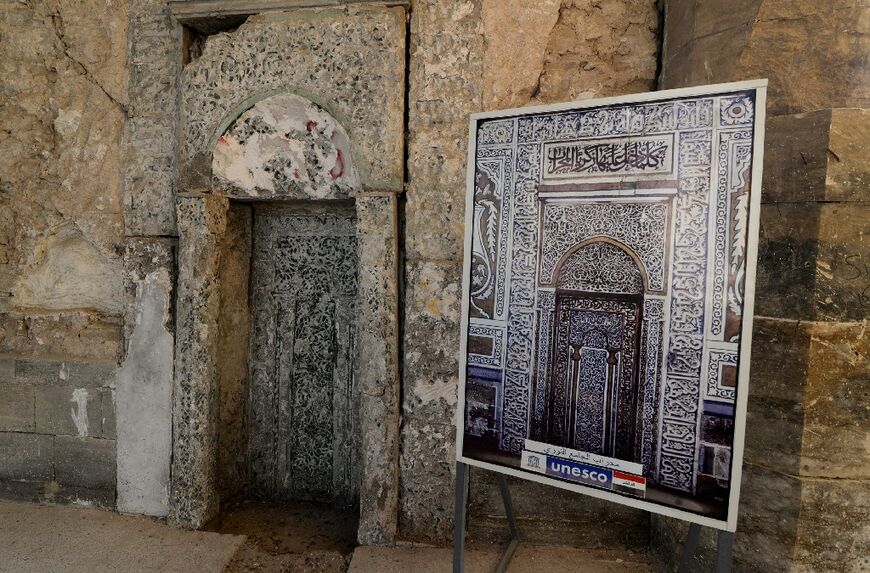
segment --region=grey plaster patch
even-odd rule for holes
[[[252,104],[251,98],[260,94],[264,97],[283,91],[296,93],[313,101],[338,118],[346,118],[345,127],[352,142],[352,155],[362,183],[366,188],[402,190],[405,41],[405,12],[403,8],[361,7],[328,9],[304,9],[252,17],[235,32],[211,36],[201,56],[182,71],[182,129],[179,177],[182,188],[207,187],[210,183],[211,143],[231,121]]]
[[[165,325],[169,307],[171,289],[169,272],[165,269],[155,269],[140,280],[136,301],[137,314],[125,361],[118,372],[115,398],[117,414],[117,464],[118,510],[122,512],[161,516],[168,514],[172,436],[172,409],[173,337]]]

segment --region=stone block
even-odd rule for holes
[[[0,358],[0,383],[13,383],[15,376],[15,359],[11,358]]]
[[[400,462],[400,507],[399,526],[403,536],[415,539],[442,541],[449,537],[452,526],[452,508],[455,455],[455,428],[453,424],[458,380],[458,357],[461,305],[460,300],[461,264],[453,261],[408,262],[406,269],[407,284],[404,337],[403,414]]]
[[[63,486],[81,487],[96,489],[114,489],[116,483],[115,458],[115,440],[109,440],[72,436],[56,436],[55,443],[56,466],[55,467],[56,481]]]
[[[789,203],[809,201],[866,201],[868,196],[867,186],[870,181],[870,162],[865,151],[870,144],[870,111],[858,109],[829,109],[800,114],[772,117],[766,121],[762,203]]]
[[[804,400],[807,385],[808,365],[811,343],[809,330],[796,321],[771,319],[757,316],[754,323],[752,361],[750,369],[749,400],[748,404],[745,458],[749,461],[762,461],[769,466],[790,474],[799,473],[805,411]]]
[[[357,538],[361,544],[390,544],[396,540],[398,515],[398,467],[401,386],[399,372],[399,265],[397,196],[392,193],[363,193],[356,198],[359,264],[358,341],[358,380],[360,396],[359,412],[362,434],[360,444],[362,455],[362,482],[360,488],[360,519]]]
[[[765,77],[770,79],[768,110],[771,115],[791,114],[825,108],[870,108],[870,72],[863,59],[854,55],[867,53],[868,41],[863,29],[866,8],[859,0],[841,0],[817,4],[784,0],[744,0],[724,3],[717,0],[701,0],[689,3],[678,0],[669,0],[665,5],[666,40],[663,49],[660,88],[667,88]]]
[[[16,382],[24,384],[43,385],[67,384],[73,386],[95,387],[102,386],[109,386],[113,384],[117,367],[114,363],[103,363],[64,361],[32,360],[17,360],[16,365]]]
[[[805,320],[851,321],[865,319],[870,311],[870,264],[868,241],[870,234],[870,206],[864,203],[795,203],[762,205],[756,291],[756,315]]]
[[[64,385],[42,385],[35,388],[35,428],[38,433],[86,437],[100,437],[102,430],[102,395],[100,387],[63,384]]]
[[[108,317],[87,312],[68,312],[30,315],[14,312],[0,313],[0,353],[17,356],[23,359],[30,358],[34,359],[63,356],[71,360],[92,361],[114,361],[120,359],[121,343],[121,321],[119,317]]]
[[[23,433],[0,432],[0,480],[51,481],[54,476],[54,444],[55,438],[51,436]]]
[[[870,516],[870,479],[858,480],[822,479],[802,479],[800,518],[795,555],[796,562],[800,563],[801,571],[870,571],[870,537],[867,533]]]
[[[34,432],[34,388],[30,386],[17,384],[0,383],[0,421],[0,431]]]
[[[811,342],[809,349],[807,382],[804,397],[804,417],[800,475],[833,480],[847,479],[870,480],[870,450],[865,445],[870,442],[870,397],[868,385],[870,378],[870,340],[866,321],[859,323],[814,323],[807,326]]]

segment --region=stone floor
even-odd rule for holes
[[[120,515],[112,512],[88,508],[0,502],[0,573],[387,573],[446,573],[451,571],[451,549],[408,545],[390,548],[353,547],[355,520],[343,512],[305,504],[274,508],[253,503],[233,505],[207,527],[212,531],[194,532],[173,528],[158,520]],[[653,572],[661,570],[652,556],[638,553],[585,550],[564,547],[522,544],[508,568],[509,573],[544,571],[548,573],[566,573],[581,570],[592,573]],[[494,545],[472,544],[466,558],[466,573],[485,573],[492,570],[499,558],[500,547]]]

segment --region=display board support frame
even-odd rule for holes
[[[716,573],[730,573],[732,569],[733,557],[733,546],[734,532],[719,530],[717,544]],[[696,555],[698,549],[701,525],[693,523],[691,523],[681,557],[679,573],[688,573],[692,571],[692,560]]]
[[[465,538],[467,518],[467,506],[469,487],[470,466],[457,460],[454,520],[453,573],[464,573]],[[520,538],[509,489],[504,474],[494,471],[496,477],[500,493],[504,506],[510,534],[510,539],[493,573],[505,573],[518,545]],[[731,573],[733,562],[733,548],[734,532],[718,530],[716,567],[716,573]],[[692,561],[698,552],[701,524],[690,523],[688,534],[682,550],[679,573],[689,573],[692,569]]]
[[[466,529],[470,466],[457,460],[456,471],[456,487],[454,521],[453,573],[464,573],[465,534]],[[511,560],[520,540],[519,531],[516,522],[510,492],[504,474],[495,472],[499,489],[504,506],[510,534],[510,540],[494,570],[495,573],[504,573]]]

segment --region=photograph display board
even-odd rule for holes
[[[766,80],[760,80],[475,114],[470,126],[457,453],[459,461],[725,530],[735,531],[747,400],[759,210]]]

